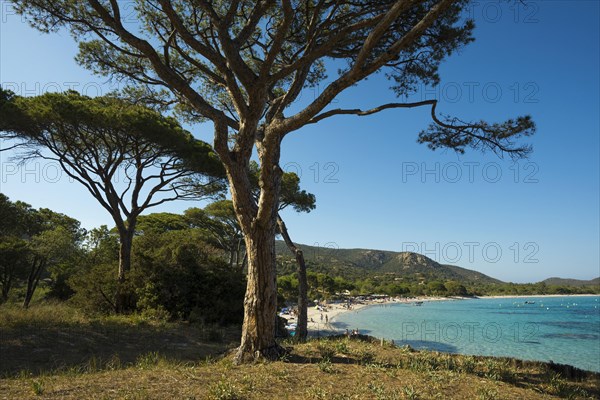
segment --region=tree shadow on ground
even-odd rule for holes
[[[88,368],[121,367],[134,364],[142,357],[150,353],[157,354],[169,360],[180,362],[197,362],[223,353],[232,346],[232,343],[239,342],[240,327],[229,327],[225,328],[190,324],[168,324],[164,326],[142,323],[133,325],[116,321],[103,321],[86,324],[62,324],[50,326],[21,326],[7,329],[0,327],[0,376],[15,376],[23,371],[35,375],[74,368],[84,369]]]

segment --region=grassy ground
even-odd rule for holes
[[[600,381],[597,374],[587,375],[579,383],[562,377],[540,363],[522,363],[515,360],[454,355],[434,352],[416,352],[363,338],[359,339],[337,338],[318,340],[299,345],[283,342],[290,350],[290,354],[275,362],[235,366],[225,351],[236,345],[239,330],[180,324],[157,323],[136,317],[90,319],[65,306],[50,305],[34,307],[26,312],[10,307],[0,307],[0,399],[46,398],[51,399],[257,399],[538,399],[565,398],[600,398]]]
[[[17,306],[0,305],[0,376],[8,376],[25,371],[35,375],[53,371],[90,370],[126,366],[134,364],[149,353],[157,353],[176,362],[198,361],[223,352],[238,342],[239,329],[177,323],[167,323],[143,318],[139,316],[87,317],[76,309],[63,304],[40,304],[25,310]]]

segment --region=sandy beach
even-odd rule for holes
[[[363,303],[357,303],[352,305],[350,309],[341,304],[327,304],[320,310],[315,306],[308,308],[308,331],[311,336],[326,335],[346,332],[341,330],[336,329],[332,324],[337,316],[344,313],[357,312],[362,309],[370,306],[376,303],[371,302],[365,302]]]
[[[343,313],[358,312],[366,308],[376,306],[383,306],[396,303],[404,304],[408,304],[416,302],[445,301],[459,300],[463,298],[426,297],[408,299],[392,298],[370,300],[364,300],[352,303],[349,308],[343,303],[328,303],[317,306],[308,307],[308,327],[309,335],[314,336],[341,334],[346,332],[345,328],[341,329],[335,327],[334,324],[336,318]],[[360,331],[360,327],[350,327],[349,330],[356,329]]]

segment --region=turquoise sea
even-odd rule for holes
[[[408,344],[414,348],[475,355],[505,356],[528,360],[552,361],[556,363],[569,364],[582,369],[600,372],[600,296],[540,297],[531,296],[526,298],[478,299],[424,302],[422,306],[400,303],[392,303],[367,307],[360,310],[339,315],[332,324],[338,329],[359,329],[361,333],[394,340],[397,345]]]

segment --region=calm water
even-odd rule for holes
[[[569,364],[587,370],[600,371],[600,296],[584,297],[538,297],[426,302],[421,306],[399,303],[374,306],[338,316],[333,324],[340,329],[359,329],[362,333],[393,340],[398,344],[408,344],[414,348],[478,355],[506,356],[529,360],[553,361],[557,363]],[[526,300],[536,304],[525,304]]]

